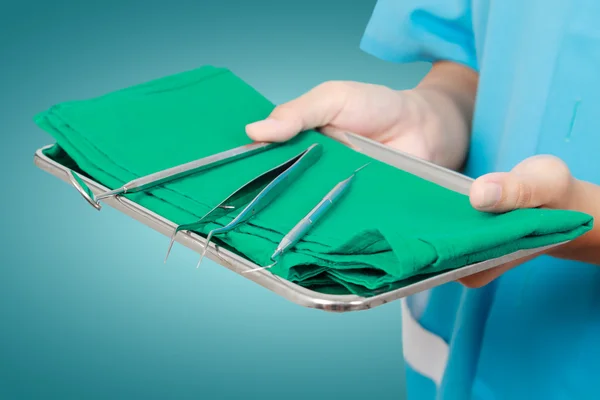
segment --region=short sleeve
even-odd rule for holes
[[[362,50],[381,59],[392,62],[413,62],[420,61],[431,62],[444,60],[461,63],[477,71],[477,62],[472,22],[471,0],[378,0],[369,21],[360,45]]]

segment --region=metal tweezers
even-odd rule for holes
[[[246,222],[261,211],[268,205],[303,173],[306,169],[315,164],[322,154],[322,145],[317,143],[312,145],[301,153],[287,161],[265,172],[242,186],[197,221],[192,223],[177,226],[173,233],[165,259],[165,263],[171,250],[178,232],[183,231],[195,231],[207,224],[212,223],[225,216],[244,207],[232,221],[222,227],[211,230],[207,237],[205,246],[197,266],[199,266],[205,254],[211,239],[215,235],[226,233]]]

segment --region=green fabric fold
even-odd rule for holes
[[[591,229],[593,220],[589,215],[572,211],[537,209],[524,209],[497,215],[478,212],[471,207],[467,197],[367,157],[315,131],[306,131],[294,139],[266,152],[209,170],[151,191],[125,196],[177,224],[193,222],[236,189],[259,174],[287,160],[315,142],[325,147],[321,159],[267,208],[245,225],[217,239],[220,243],[259,265],[268,265],[270,256],[281,239],[337,183],[368,161],[372,163],[359,173],[350,189],[341,200],[271,271],[281,277],[324,293],[369,295],[401,286],[408,279],[497,257],[519,250],[553,244],[576,238]],[[111,189],[138,177],[251,142],[245,133],[245,125],[267,117],[275,105],[226,68],[206,66],[89,99],[59,104],[36,116],[35,122],[56,139],[56,145],[48,154],[69,167],[76,168]],[[209,230],[229,223],[233,215],[203,227],[198,233],[206,236]]]

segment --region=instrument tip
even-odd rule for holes
[[[277,261],[276,261],[271,264],[267,266],[263,267],[260,267],[252,269],[242,272],[244,274],[255,272],[262,270],[268,269],[276,265],[277,263]]]
[[[200,266],[202,262],[206,252],[206,251],[205,249],[202,253],[200,258],[196,266],[196,268],[197,270]]]
[[[171,251],[174,244],[175,238],[175,236],[177,232],[176,232],[171,236],[170,241],[170,243],[165,257],[164,260],[164,264],[166,264],[166,263]]]
[[[366,167],[370,164],[372,163],[370,162],[369,162],[365,164],[360,167],[354,171],[354,175],[355,174]]]
[[[206,242],[206,243],[202,252],[200,259],[197,264],[196,268],[199,268],[206,253],[211,239],[212,239],[213,234],[212,230],[207,237]]]

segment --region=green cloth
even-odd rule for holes
[[[396,287],[415,275],[455,268],[516,251],[560,242],[577,237],[592,228],[592,218],[585,214],[562,210],[526,209],[495,215],[474,211],[466,197],[375,160],[359,173],[348,192],[291,252],[286,254],[271,271],[284,278],[322,292],[367,294]],[[61,103],[36,116],[35,122],[55,138],[57,146],[49,153],[55,157],[72,159],[81,171],[111,189],[138,177],[251,142],[245,133],[245,125],[268,116],[275,105],[227,69],[206,66],[111,93],[94,99]],[[195,221],[236,189],[257,175],[285,161],[318,141],[325,147],[321,159],[266,209],[238,229],[215,239],[221,244],[259,265],[267,265],[278,242],[332,187],[371,159],[315,131],[307,131],[279,147],[178,181],[147,193],[132,194],[127,197],[158,214],[179,224]],[[209,230],[231,221],[235,213],[197,232],[205,236]]]

